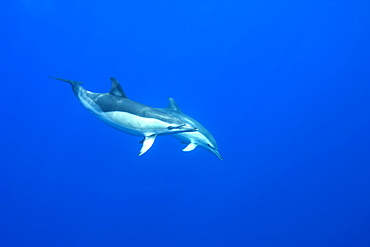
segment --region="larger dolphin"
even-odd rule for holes
[[[188,124],[197,128],[197,131],[191,132],[183,132],[171,135],[174,137],[181,140],[183,143],[188,144],[182,151],[190,151],[194,150],[198,146],[199,146],[211,152],[217,156],[221,160],[223,160],[218,150],[218,146],[214,138],[210,132],[198,122],[194,119],[183,113],[173,98],[169,98],[169,106],[166,108],[156,108],[162,111],[170,114],[178,118],[187,124]]]
[[[143,136],[142,147],[139,153],[139,156],[143,154],[150,149],[158,135],[178,133],[197,130],[195,128],[176,117],[164,112],[128,99],[121,86],[115,78],[110,77],[112,85],[109,93],[94,93],[86,90],[80,85],[82,82],[52,77],[51,78],[67,82],[71,84],[74,94],[85,108],[104,122],[117,129],[126,133],[138,136]]]

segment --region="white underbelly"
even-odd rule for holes
[[[146,136],[154,134],[163,134],[171,132],[168,129],[169,124],[160,120],[151,118],[146,118],[131,114],[126,112],[116,111],[106,112],[102,112],[98,106],[96,105],[94,101],[84,95],[80,95],[80,100],[83,106],[92,113],[104,122],[113,127],[123,132],[134,135],[141,136]]]
[[[205,138],[203,134],[202,135],[199,131],[196,131],[192,132],[183,132],[170,135],[180,140],[185,142],[186,143],[199,143],[204,142],[206,138]]]
[[[168,123],[156,119],[150,118],[146,118],[138,116],[125,112],[112,111],[114,112],[103,112],[97,115],[101,120],[113,127],[119,130],[129,134],[141,136],[146,136],[154,134],[162,134],[168,132]]]

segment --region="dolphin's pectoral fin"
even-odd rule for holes
[[[182,151],[188,152],[194,150],[197,146],[198,145],[194,143],[190,143],[187,147],[185,147]]]
[[[147,136],[139,143],[142,143],[143,144],[141,149],[139,153],[139,156],[143,155],[145,153],[150,149],[153,144],[155,140],[157,135],[149,135],[151,136]]]

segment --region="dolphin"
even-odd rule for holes
[[[96,93],[88,91],[81,86],[82,82],[81,82],[53,77],[49,77],[54,79],[63,81],[71,84],[73,92],[83,106],[94,115],[107,124],[121,131],[133,135],[145,137],[140,143],[142,143],[142,147],[139,153],[139,157],[149,150],[158,135],[178,133],[191,131],[195,131],[196,128],[165,112],[128,99],[121,86],[115,78],[111,77],[110,79],[112,84],[110,92],[106,93]]]
[[[186,132],[176,133],[171,136],[181,140],[184,144],[189,144],[182,150],[187,152],[194,150],[198,146],[199,146],[211,152],[217,156],[221,160],[223,160],[218,150],[218,146],[214,138],[209,131],[198,122],[194,119],[183,113],[173,98],[169,98],[169,106],[166,108],[155,108],[170,114],[180,119],[185,123],[195,127],[197,130],[193,132]]]

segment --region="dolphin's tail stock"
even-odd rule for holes
[[[84,83],[82,82],[80,82],[71,80],[58,78],[50,76],[49,76],[50,78],[62,81],[67,82],[71,85],[74,93],[77,94],[78,89],[80,84]]]

